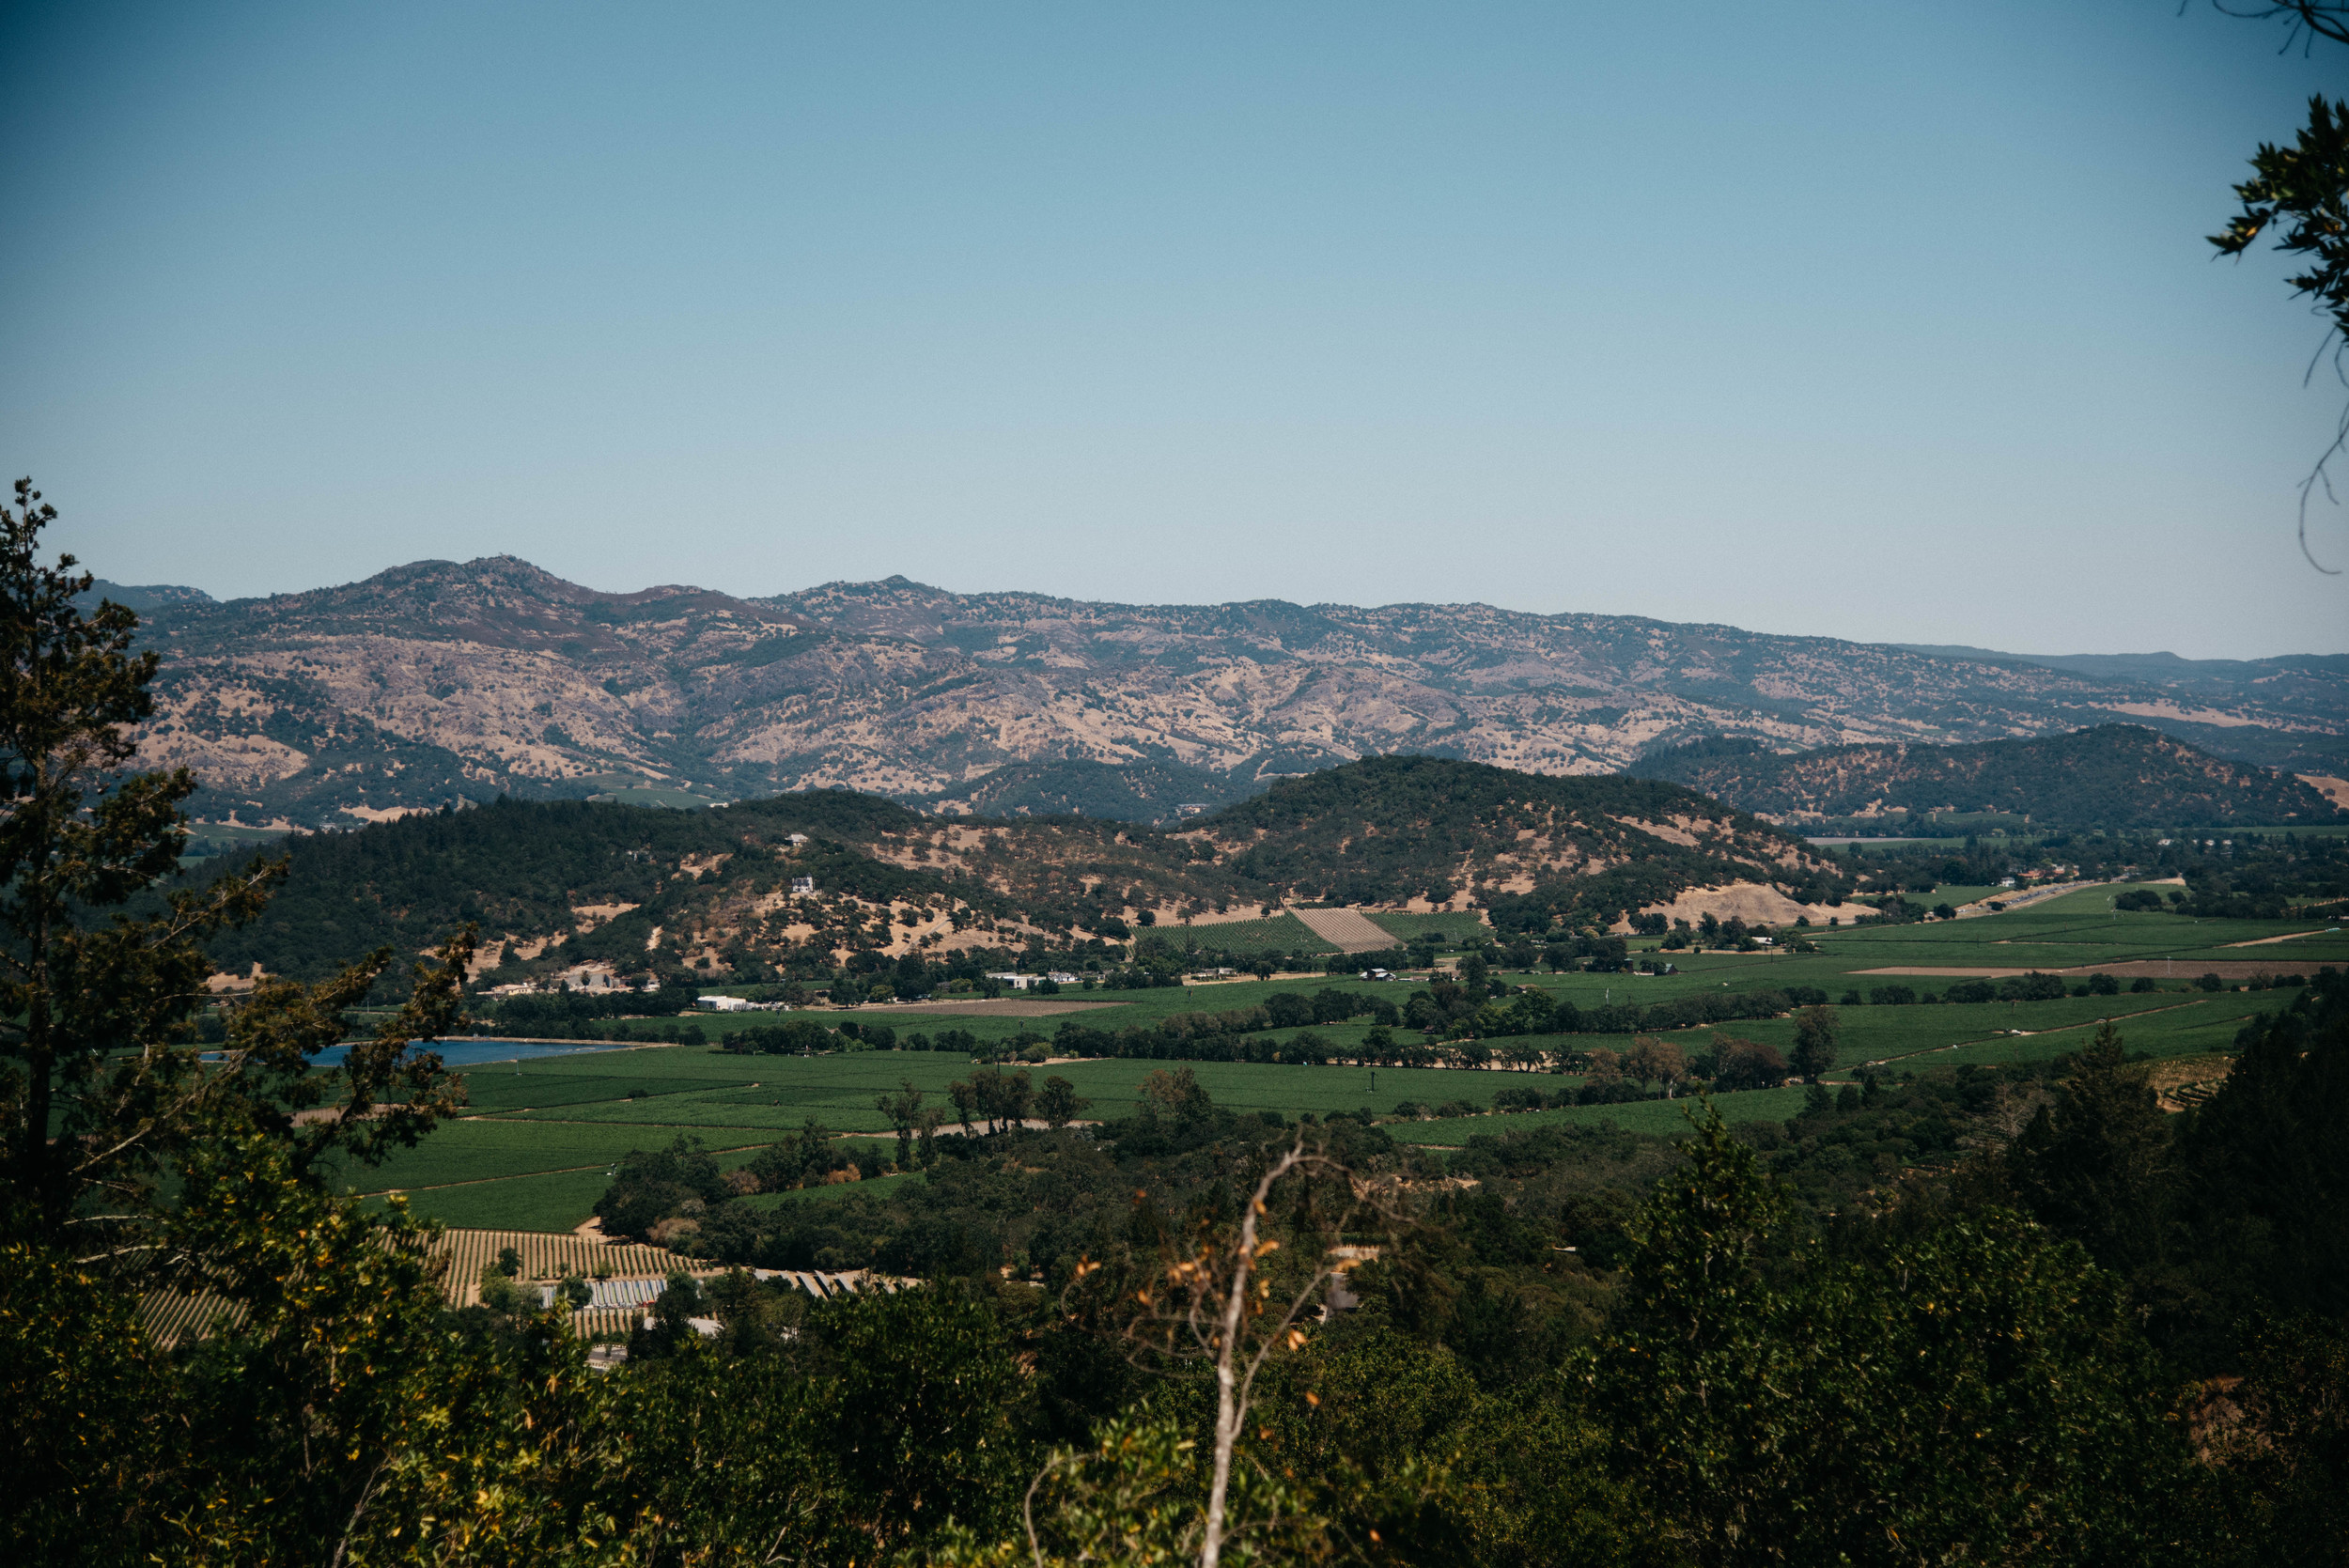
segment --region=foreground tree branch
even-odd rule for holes
[[[258,1133],[285,1150],[293,1177],[315,1185],[334,1156],[372,1163],[414,1141],[463,1100],[437,1054],[410,1048],[446,1032],[462,1017],[462,986],[475,938],[468,928],[416,970],[406,1004],[331,1074],[313,1069],[319,1052],[342,1041],[345,1011],[365,998],[393,960],[384,948],[319,986],[267,980],[227,1011],[227,1042],[215,1051],[196,1043],[194,1022],[211,1000],[204,940],[259,913],[286,867],[267,861],[195,887],[171,886],[187,834],[182,804],[197,786],[188,770],[136,772],[133,726],[152,715],[156,654],[132,651],[138,617],[110,601],[86,615],[76,602],[94,583],[67,555],[46,567],[37,558],[39,533],[56,515],[27,480],[17,481],[14,507],[0,507],[0,1219],[10,1232],[117,1270],[149,1257],[162,1245],[163,1195],[204,1142]]]

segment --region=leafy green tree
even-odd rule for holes
[[[944,1568],[1072,1568],[1093,1563],[1124,1568],[1175,1568],[1202,1561],[1203,1521],[1195,1500],[1195,1448],[1181,1419],[1143,1406],[1106,1421],[1089,1447],[1053,1452],[1026,1500],[1022,1534],[992,1537],[966,1527],[956,1529],[933,1560]],[[1282,1564],[1361,1560],[1348,1546],[1343,1526],[1295,1475],[1250,1464],[1233,1489],[1217,1560],[1233,1564]]]
[[[1034,1107],[1035,1112],[1056,1130],[1065,1127],[1089,1107],[1090,1101],[1077,1094],[1074,1082],[1055,1074],[1047,1078],[1043,1088],[1036,1097]]]
[[[846,1163],[846,1157],[836,1147],[831,1131],[812,1117],[805,1119],[798,1134],[762,1149],[746,1168],[764,1191],[786,1191],[818,1182]],[[715,1172],[714,1159],[709,1161],[708,1170]],[[675,1195],[668,1201],[678,1203]]]
[[[896,1094],[883,1094],[876,1098],[876,1108],[890,1119],[895,1129],[898,1148],[897,1163],[899,1170],[914,1169],[913,1141],[917,1131],[923,1131],[926,1145],[929,1129],[934,1129],[939,1114],[934,1109],[927,1112],[928,1127],[924,1126],[924,1093],[908,1080],[901,1080],[901,1091]]]
[[[478,1280],[479,1303],[496,1313],[514,1314],[536,1309],[537,1304],[535,1294],[518,1284],[512,1275],[494,1263],[484,1266]]]
[[[722,1203],[728,1194],[715,1159],[703,1148],[699,1137],[679,1134],[666,1150],[632,1150],[618,1162],[614,1178],[594,1210],[609,1234],[647,1238],[659,1221],[689,1211],[688,1203],[704,1207]],[[791,1145],[778,1144],[761,1154],[765,1159]],[[768,1172],[758,1172],[765,1184]]]
[[[2349,1492],[2340,1482],[2349,1471],[2349,1328],[2338,1317],[2298,1316],[2260,1322],[2243,1350],[2240,1380],[2219,1398],[2211,1394],[2228,1384],[2207,1385],[2200,1424],[2242,1561],[2289,1561],[2322,1542],[2328,1550],[2349,1537]]]
[[[168,1436],[156,1417],[172,1400],[168,1360],[153,1353],[138,1327],[135,1298],[93,1265],[77,1264],[57,1250],[18,1238],[0,1241],[0,1406],[11,1414],[0,1426],[0,1481],[10,1505],[0,1511],[0,1560],[31,1564],[130,1560],[142,1533],[136,1500],[169,1466]]]
[[[972,1081],[978,1110],[987,1122],[990,1132],[1002,1127],[1017,1130],[1026,1119],[1034,1095],[1032,1081],[1026,1071],[1005,1074],[998,1068],[988,1068],[974,1074]]]
[[[1608,1476],[1606,1433],[1554,1378],[1534,1378],[1509,1391],[1489,1391],[1453,1351],[1374,1320],[1362,1331],[1322,1334],[1270,1379],[1263,1428],[1249,1453],[1256,1464],[1303,1481],[1308,1508],[1333,1522],[1332,1556],[1354,1550],[1374,1560],[1470,1561],[1501,1568],[1550,1564],[1626,1565],[1672,1560],[1636,1494]]]
[[[1721,1035],[1717,1038],[1717,1052],[1713,1077],[1715,1087],[1726,1093],[1766,1087],[1782,1082],[1789,1067],[1775,1047],[1736,1036]]]
[[[1816,1082],[1821,1075],[1832,1067],[1837,1052],[1840,1019],[1834,1009],[1824,1004],[1802,1007],[1796,1015],[1795,1038],[1788,1061],[1795,1073],[1811,1082]]]
[[[857,1296],[821,1308],[809,1319],[829,1399],[840,1415],[840,1439],[834,1457],[844,1509],[875,1552],[882,1554],[955,1520],[977,1529],[999,1529],[1014,1514],[1022,1458],[1014,1437],[1025,1400],[1023,1376],[999,1324],[982,1302],[958,1287],[941,1286]]]
[[[21,1279],[1,1295],[0,1384],[38,1404],[86,1387],[90,1411],[72,1450],[0,1449],[0,1488],[10,1499],[0,1545],[41,1544],[28,1560],[142,1558],[171,1538],[224,1560],[323,1559],[401,1443],[402,1414],[436,1374],[438,1291],[421,1257],[422,1234],[397,1203],[377,1216],[333,1193],[348,1168],[414,1141],[462,1097],[435,1055],[410,1043],[443,1034],[459,1017],[469,935],[447,945],[399,1012],[332,1073],[312,1070],[315,1054],[344,1036],[343,1013],[390,963],[381,950],[315,988],[271,980],[235,1007],[210,1061],[191,1028],[210,970],[200,941],[258,910],[276,872],[267,865],[194,889],[163,889],[184,840],[185,773],[133,774],[126,728],[152,712],[153,654],[132,654],[135,617],[110,604],[85,617],[73,603],[92,579],[37,560],[38,536],[54,512],[23,481],[14,509],[0,508],[0,1236]],[[158,1359],[118,1302],[149,1292],[216,1302],[218,1330],[186,1369]],[[70,1341],[51,1331],[52,1313],[80,1303]],[[139,1420],[112,1427],[124,1394],[136,1394]]]
[[[695,1343],[699,1333],[690,1320],[705,1314],[708,1307],[699,1282],[688,1272],[678,1268],[669,1272],[661,1294],[655,1298],[653,1312],[631,1331],[629,1345],[630,1360],[640,1361],[676,1356]]]
[[[1660,1080],[1669,1088],[1686,1076],[1687,1068],[1683,1054],[1677,1046],[1659,1037],[1643,1035],[1636,1038],[1634,1048],[1624,1059],[1624,1072],[1640,1082],[1643,1090],[1650,1081]]]
[[[1143,1081],[1140,1097],[1145,1116],[1162,1117],[1186,1129],[1205,1124],[1214,1115],[1215,1108],[1207,1090],[1198,1083],[1194,1070],[1187,1064],[1174,1069],[1154,1069]]]
[[[169,893],[153,914],[121,912],[173,874],[186,835],[179,805],[195,787],[188,772],[128,772],[134,744],[124,728],[151,715],[155,653],[132,654],[137,617],[110,603],[85,618],[74,602],[93,582],[67,555],[52,569],[37,561],[39,533],[55,513],[22,480],[15,508],[0,507],[0,1185],[11,1225],[88,1260],[147,1258],[173,1165],[201,1134],[237,1126],[263,1129],[286,1141],[305,1171],[332,1156],[371,1160],[412,1141],[461,1099],[433,1054],[406,1051],[410,1039],[437,1035],[459,1013],[459,976],[444,970],[378,1039],[356,1046],[339,1075],[311,1075],[308,1059],[342,1036],[341,1014],[391,961],[382,950],[316,991],[272,982],[231,1014],[227,1049],[205,1063],[191,1022],[207,999],[204,939],[261,908],[277,866]],[[333,1114],[295,1121],[293,1112],[322,1108],[334,1092]]]
[[[1661,1183],[1631,1228],[1630,1298],[1616,1328],[1601,1343],[1588,1373],[1603,1413],[1616,1419],[1623,1467],[1662,1500],[1700,1561],[1735,1560],[1733,1550],[1766,1528],[1777,1487],[1767,1464],[1797,1418],[1789,1402],[1751,1403],[1752,1386],[1791,1387],[1796,1347],[1774,1333],[1782,1304],[1762,1269],[1764,1248],[1785,1210],[1784,1199],[1758,1173],[1752,1150],[1729,1139],[1709,1103],[1686,1163]]]
[[[1705,1565],[1805,1561],[1904,1563],[2039,1555],[2051,1561],[2133,1560],[2165,1550],[2189,1486],[2188,1458],[2113,1281],[2069,1247],[2012,1214],[1992,1210],[1901,1237],[1877,1256],[1847,1263],[1788,1248],[1784,1203],[1713,1111],[1699,1127],[1685,1164],[1660,1185],[1632,1230],[1632,1299],[1593,1353],[1586,1376],[1621,1436],[1618,1465],[1651,1490],[1693,1559]]]

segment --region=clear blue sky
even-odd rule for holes
[[[2349,50],[2279,57],[2281,32],[2156,0],[1635,5],[1079,5],[85,4],[0,10],[13,102],[0,143],[0,465],[35,474],[67,515],[55,536],[104,576],[245,595],[347,582],[408,560],[511,552],[600,589],[684,581],[749,595],[896,572],[943,585],[1149,601],[1472,599],[1885,640],[2233,657],[2349,649],[2349,588],[2305,567],[2293,538],[2295,484],[2331,432],[2342,389],[2300,382],[2320,334],[2273,256],[2215,264],[2206,246],[2257,140],[2288,136],[2310,90],[2349,90]],[[2349,564],[2349,520],[2329,513],[2313,531],[2327,564]]]

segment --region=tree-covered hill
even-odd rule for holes
[[[1163,823],[1243,798],[1264,787],[1245,771],[1227,774],[1164,761],[1139,761],[1117,766],[1081,758],[1008,764],[968,783],[910,800],[921,808],[992,816],[1079,815],[1141,823]]]
[[[1653,755],[1633,766],[1633,776],[1680,783],[1774,819],[1805,822],[1887,814],[1993,813],[2027,816],[2034,826],[2071,830],[2219,827],[2325,823],[2341,817],[2322,794],[2292,775],[2218,758],[2155,730],[2112,723],[2054,737],[1953,746],[1858,744],[1794,753],[1775,753],[1743,737],[1709,739]]]
[[[1801,842],[1747,814],[1676,784],[1615,777],[1534,775],[1451,758],[1378,757],[1288,782],[1204,820],[1199,827],[1241,876],[1307,900],[1345,904],[1443,903],[1464,893],[1493,911],[1496,924],[1540,928],[1579,918],[1605,924],[1645,904],[1668,901],[1683,888],[1748,880],[1810,892],[1830,869]]]
[[[654,931],[699,924],[732,903],[773,893],[802,875],[817,880],[823,900],[885,905],[907,898],[958,899],[994,911],[1000,904],[973,886],[949,893],[941,878],[878,859],[861,847],[917,818],[892,801],[822,790],[780,797],[715,812],[687,813],[589,802],[498,802],[483,809],[413,815],[350,832],[296,836],[262,853],[288,862],[283,888],[258,921],[216,938],[209,950],[222,969],[241,972],[257,962],[270,972],[314,980],[381,944],[417,953],[465,923],[476,923],[486,939],[524,945],[594,934],[599,940],[571,954],[573,962],[621,951],[651,954]]]
[[[1377,758],[1279,784],[1266,794],[1166,832],[1088,816],[987,818],[921,815],[888,800],[839,790],[799,792],[689,814],[599,802],[500,802],[284,841],[286,885],[265,915],[210,945],[219,966],[314,978],[381,944],[413,953],[471,921],[497,958],[539,969],[598,960],[623,973],[775,979],[848,960],[987,950],[1042,957],[1121,952],[1141,927],[1291,901],[1478,906],[1512,931],[1603,924],[1691,887],[1739,881],[1775,883],[1806,901],[1834,880],[1833,869],[1783,831],[1675,784],[1605,777],[1543,777],[1445,758]]]

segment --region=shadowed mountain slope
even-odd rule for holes
[[[2035,826],[2076,829],[2186,828],[2325,823],[2339,819],[2330,801],[2298,778],[2216,757],[2148,728],[2115,723],[2056,737],[1955,747],[1860,745],[1789,754],[1768,753],[1749,739],[1703,741],[1647,757],[1634,768],[1636,774],[1686,784],[1768,817],[1792,823],[1906,813],[1999,813],[2029,817]]]

